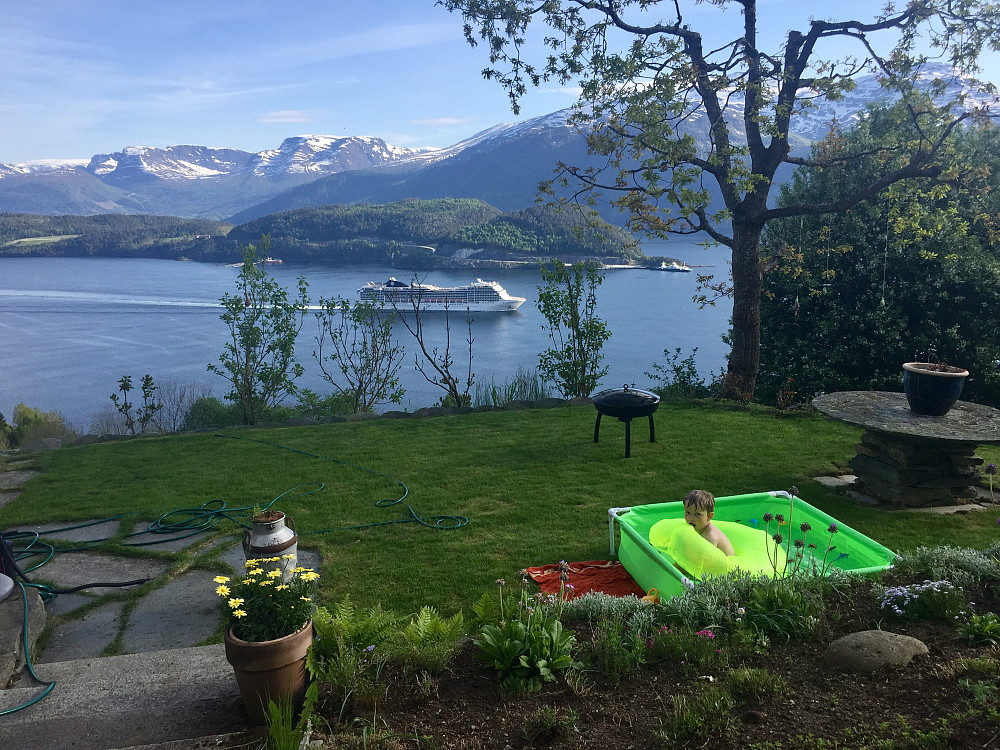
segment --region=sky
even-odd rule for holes
[[[449,146],[494,125],[546,114],[574,104],[577,90],[544,83],[524,97],[520,117],[513,114],[505,90],[480,74],[488,62],[486,49],[467,45],[462,32],[462,19],[429,0],[102,0],[31,0],[6,4],[0,30],[0,164],[51,159],[85,159],[134,145],[161,147],[182,144],[235,148],[254,152],[278,147],[283,139],[296,135],[377,136],[394,145],[412,148]],[[800,27],[808,16],[833,6],[841,19],[855,10],[870,18],[873,0],[841,0],[832,6],[812,0],[758,0],[762,11],[773,17],[774,43],[792,23]],[[692,28],[725,31],[740,20],[734,9],[721,16],[713,5],[688,2],[682,4]],[[1000,64],[994,55],[985,61],[986,78],[1000,83]]]

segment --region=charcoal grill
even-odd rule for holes
[[[630,457],[631,434],[630,425],[632,418],[648,417],[649,425],[650,442],[655,442],[655,428],[652,414],[657,410],[660,399],[655,393],[625,385],[620,389],[610,389],[602,391],[592,397],[597,413],[594,434],[594,443],[598,442],[602,415],[607,415],[625,423],[625,458]]]

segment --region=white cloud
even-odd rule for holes
[[[312,122],[315,118],[309,113],[302,110],[283,110],[271,112],[263,113],[258,116],[258,121],[262,123],[303,123]]]

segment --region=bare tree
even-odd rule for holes
[[[471,310],[467,308],[466,312],[468,355],[468,368],[463,382],[453,370],[456,364],[451,352],[451,326],[450,322],[451,310],[447,303],[443,312],[444,318],[445,342],[443,348],[438,346],[429,346],[426,340],[426,309],[424,305],[424,294],[421,289],[416,295],[410,296],[408,304],[401,310],[396,301],[392,301],[393,310],[398,314],[403,325],[416,341],[424,359],[415,354],[415,368],[431,384],[445,391],[445,395],[442,400],[445,405],[462,406],[470,405],[471,399],[469,392],[474,383],[474,374],[472,370],[473,351],[472,320]],[[413,285],[420,286],[415,273]],[[407,318],[406,313],[411,313],[412,319]]]
[[[587,142],[601,164],[586,169],[561,164],[556,179],[545,188],[562,185],[573,192],[561,200],[595,202],[599,193],[615,195],[613,203],[628,214],[630,229],[658,237],[703,233],[732,251],[732,281],[716,285],[716,291],[733,296],[732,344],[724,395],[745,400],[753,397],[760,355],[760,299],[770,260],[761,257],[758,245],[764,225],[777,218],[843,212],[899,181],[912,179],[949,180],[956,176],[937,159],[963,121],[994,116],[987,105],[965,108],[965,96],[945,97],[947,81],[938,79],[928,88],[921,73],[929,58],[919,53],[922,44],[960,74],[977,74],[979,53],[1000,45],[1000,6],[981,0],[912,0],[901,5],[872,6],[860,19],[826,20],[813,17],[785,33],[780,43],[768,50],[757,40],[787,18],[765,15],[768,6],[755,0],[676,0],[660,3],[655,0],[441,0],[444,6],[463,15],[467,41],[487,46],[490,66],[483,73],[505,87],[516,113],[527,88],[552,80],[581,87],[576,122],[591,127]],[[792,155],[790,127],[820,98],[836,101],[852,90],[861,74],[875,74],[885,93],[901,100],[918,137],[905,141],[872,143],[859,150],[807,157]],[[828,202],[769,205],[777,170],[784,164],[829,171],[881,152],[893,155],[881,173],[852,193]],[[720,14],[735,8],[742,23],[727,42],[710,43],[690,25],[696,9],[704,31],[714,40],[727,19]],[[547,49],[538,62],[529,60],[528,28],[543,25]],[[974,90],[992,92],[992,85],[970,82]],[[722,209],[713,207],[709,185],[714,189]],[[838,6],[831,3],[818,13],[835,12]]]
[[[318,332],[316,338],[317,348],[313,353],[326,380],[350,400],[353,413],[371,411],[377,403],[386,402],[399,403],[405,391],[399,387],[398,373],[404,354],[404,348],[393,340],[392,328],[396,313],[381,314],[373,302],[360,302],[353,304],[342,298],[328,300],[320,299],[321,312],[317,314]]]

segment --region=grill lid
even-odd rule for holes
[[[603,414],[620,418],[633,418],[650,415],[656,411],[660,400],[659,396],[652,392],[640,389],[631,388],[626,384],[620,389],[610,389],[602,391],[592,397],[595,407]]]

